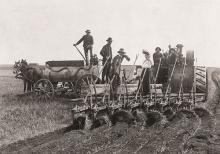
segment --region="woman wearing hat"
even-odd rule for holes
[[[150,55],[148,51],[144,50],[143,51],[144,56],[145,54],[145,59],[142,65],[142,70],[141,77],[142,83],[139,83],[139,86],[142,86],[143,91],[142,92],[143,95],[147,95],[150,91],[150,83],[151,69],[152,63],[150,59]],[[141,84],[143,85],[140,85]]]

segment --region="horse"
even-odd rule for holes
[[[25,92],[29,92],[33,90],[33,86],[36,81],[42,78],[43,75],[42,68],[38,67],[40,66],[36,66],[34,67],[29,65],[26,60],[22,59],[23,60],[20,60],[16,62],[15,63],[13,69],[14,67],[14,69],[13,73],[15,74],[15,78],[20,79],[22,79],[24,84],[24,88],[23,91]]]

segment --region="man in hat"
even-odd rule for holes
[[[143,91],[142,92],[143,95],[147,95],[150,91],[150,85],[151,69],[152,63],[150,59],[150,54],[147,50],[143,50],[143,54],[145,55],[145,59],[142,65],[142,69],[141,78],[142,83],[139,83],[139,86],[141,86]]]
[[[120,84],[120,78],[121,64],[125,58],[128,61],[130,61],[130,58],[125,54],[127,53],[125,53],[123,48],[122,48],[118,51],[118,55],[117,55],[113,58],[111,72],[111,79],[113,79],[113,89],[118,85]]]
[[[182,50],[183,46],[182,44],[178,44],[176,45],[177,49],[177,53],[178,52],[182,54]]]
[[[102,83],[105,83],[103,82],[108,81],[110,73],[111,64],[112,56],[112,50],[111,46],[112,42],[112,38],[110,37],[106,40],[107,42],[107,44],[103,46],[103,47],[100,52],[100,54],[103,58],[102,62],[104,69],[103,67],[102,78]]]
[[[177,60],[178,56],[177,58],[177,53],[175,49],[173,48],[172,47],[169,51],[169,63],[170,65],[174,65],[176,60]]]
[[[160,47],[156,47],[155,52],[153,55],[153,58],[154,64],[159,64],[160,59],[162,59],[163,55],[160,51],[161,51],[161,48]]]
[[[182,44],[178,44],[176,45],[177,49],[178,63],[178,64],[183,65],[184,61],[182,51],[183,45]]]
[[[91,31],[89,30],[84,31],[86,32],[86,36],[85,34],[76,44],[73,45],[76,46],[82,42],[83,42],[83,46],[85,54],[86,61],[86,65],[89,65],[88,53],[90,50],[90,55],[91,59],[93,55],[92,51],[93,47],[92,47],[94,42],[93,39],[92,35],[90,35]]]

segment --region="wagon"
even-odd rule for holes
[[[48,98],[52,97],[55,94],[63,94],[67,92],[72,92],[78,95],[81,95],[81,88],[85,85],[93,84],[101,82],[100,81],[100,69],[101,67],[97,65],[93,66],[94,65],[88,66],[84,66],[84,61],[82,60],[73,60],[71,61],[47,61],[42,71],[42,76],[34,85],[34,91],[38,96]]]

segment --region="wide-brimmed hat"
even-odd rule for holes
[[[147,50],[143,49],[143,52],[142,50],[143,54],[147,55],[151,55],[150,54]]]
[[[159,51],[157,50],[161,51],[161,48],[160,47],[156,47],[155,50],[155,51]]]
[[[91,33],[91,31],[89,30],[84,31],[87,33]]]
[[[177,44],[176,47],[178,48],[179,47],[183,47],[183,45],[181,44]]]
[[[105,41],[112,42],[113,41],[111,37],[110,37]]]
[[[123,48],[120,48],[118,52],[120,54],[125,54],[125,52]]]

